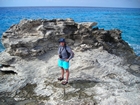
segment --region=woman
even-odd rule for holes
[[[59,57],[58,61],[58,65],[61,69],[61,77],[57,79],[61,81],[64,80],[64,70],[66,73],[66,80],[61,83],[64,85],[66,85],[68,83],[69,75],[69,62],[71,58],[72,60],[73,54],[73,53],[69,46],[66,46],[66,43],[64,38],[61,38],[59,41],[60,47],[59,45],[58,53]]]

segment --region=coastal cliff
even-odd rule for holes
[[[85,44],[91,48],[98,48],[102,46],[102,47],[110,53],[116,54],[116,55],[124,57],[125,56],[130,56],[134,55],[133,51],[130,47],[126,42],[122,40],[121,36],[121,32],[119,29],[107,30],[102,29],[98,29],[97,24],[96,22],[77,23],[73,20],[69,18],[65,20],[61,19],[45,20],[21,20],[19,24],[16,24],[12,26],[4,33],[3,34],[2,38],[2,42],[7,52],[11,55],[20,56],[24,56],[24,57],[29,55],[34,56],[40,55],[45,53],[49,50],[55,49],[58,48],[58,39],[61,37],[66,38],[67,43],[76,47],[78,47],[83,44]]]
[[[90,22],[76,23],[73,19],[67,18],[69,19],[57,19],[49,20],[45,19],[33,20],[29,20],[25,19],[20,21],[20,23],[12,26],[2,35],[2,43],[6,49],[0,55],[0,65],[1,63],[0,72],[0,98],[1,104],[5,105],[9,102],[18,105],[22,104],[35,105],[49,105],[47,104],[56,105],[74,105],[80,104],[103,105],[109,105],[107,104],[116,105],[138,105],[140,102],[139,97],[140,99],[140,57],[136,56],[132,49],[121,37],[121,30],[117,29],[113,29],[109,30],[99,29],[96,22]],[[60,75],[60,71],[57,65],[57,58],[58,60],[57,50],[59,45],[58,40],[62,37],[66,39],[67,44],[72,48],[75,54],[74,58],[70,62],[70,80],[68,85],[62,86],[60,82],[56,80]],[[133,96],[135,93],[135,97]]]

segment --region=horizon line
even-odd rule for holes
[[[11,8],[9,7],[14,8],[18,7],[16,8],[22,7],[20,8],[25,7],[70,7],[77,8],[75,7],[79,8],[77,7],[81,8],[83,7],[86,8],[125,8],[136,9],[140,9],[140,6],[139,8],[137,7],[108,7],[104,6],[106,7],[94,6],[3,6],[1,7],[0,5],[0,8]]]

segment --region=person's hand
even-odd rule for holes
[[[60,60],[62,57],[60,54],[59,56]]]
[[[69,62],[69,59],[65,59],[65,61]]]

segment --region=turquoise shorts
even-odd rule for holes
[[[64,68],[66,70],[70,69],[69,68],[69,62],[65,61],[61,59],[58,59],[58,66]]]

